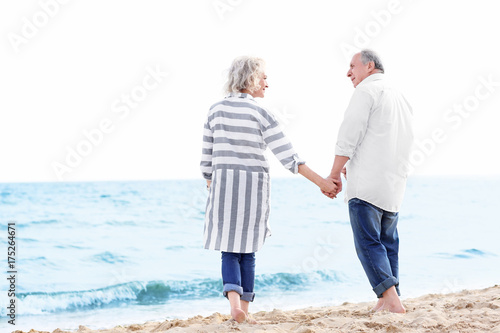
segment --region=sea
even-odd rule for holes
[[[96,329],[212,314],[216,312],[229,314],[229,304],[221,294],[220,253],[203,249],[204,212],[208,193],[204,180],[182,180],[99,182],[0,183],[0,250],[3,254],[0,288],[0,331],[28,330],[77,330],[80,325]],[[377,301],[355,253],[348,213],[342,194],[334,201],[322,195],[316,186],[297,175],[297,178],[272,178],[270,220],[272,235],[256,255],[255,301],[250,305],[250,312],[337,305],[347,302]],[[446,293],[489,287],[500,283],[500,219],[498,215],[500,177],[465,177],[411,176],[399,218],[400,254],[400,286],[403,300],[430,293]],[[15,242],[15,257],[8,259],[9,240]],[[9,323],[13,311],[16,325]],[[11,271],[15,271],[15,279],[10,281]],[[9,309],[12,300],[16,310]],[[9,239],[9,231],[15,236]]]

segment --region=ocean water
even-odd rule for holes
[[[3,270],[0,286],[0,332],[35,329],[51,331],[55,329],[74,330],[83,325],[94,329],[199,315],[209,315],[215,312],[228,313],[228,304],[221,294],[220,253],[202,249],[204,211],[207,195],[204,180],[172,180],[168,181],[57,183],[14,183],[0,184],[0,250],[4,251]],[[340,199],[330,200],[323,196],[316,187],[300,177],[272,180],[270,221],[273,233],[257,256],[255,299],[249,311],[302,308],[308,306],[337,305],[345,302],[376,301],[355,253],[346,205],[341,194]],[[412,177],[409,181],[399,221],[400,245],[400,285],[403,299],[429,293],[444,293],[491,286],[500,283],[500,219],[496,213],[500,178],[470,178]],[[16,222],[16,326],[8,324],[7,226],[7,222]]]

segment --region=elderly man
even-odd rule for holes
[[[398,255],[399,243],[397,228],[398,214],[405,190],[410,150],[413,142],[412,119],[412,109],[403,95],[389,85],[384,78],[384,68],[377,54],[370,50],[364,50],[353,56],[347,75],[351,80],[355,88],[339,131],[336,146],[334,163],[329,177],[339,185],[338,192],[341,192],[341,172],[345,174],[347,181],[345,200],[348,204],[356,251],[367,276],[374,291],[379,299],[374,311],[386,310],[398,313],[406,313],[400,300]]]

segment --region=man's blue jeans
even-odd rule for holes
[[[353,232],[356,251],[359,258],[371,285],[378,298],[382,297],[383,293],[394,285],[399,296],[399,267],[398,262],[399,240],[397,228],[398,217],[398,213],[389,212],[381,209],[367,202],[354,197],[348,202],[350,219]]]
[[[254,290],[255,270],[255,253],[240,253],[222,252],[221,257],[222,261],[223,294],[226,298],[229,291],[235,291],[240,295],[240,299],[245,301],[252,302],[255,295],[253,291]]]

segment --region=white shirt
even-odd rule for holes
[[[403,95],[388,85],[384,79],[384,74],[378,73],[369,76],[358,84],[345,113],[339,132],[335,151],[337,155],[350,157],[347,167],[347,188],[345,194],[345,201],[356,198],[366,201],[384,210],[392,212],[398,212],[404,195],[409,167],[409,156],[413,142],[412,115],[412,109],[408,102]]]

